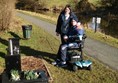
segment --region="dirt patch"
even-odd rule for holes
[[[44,63],[42,59],[38,57],[28,56],[21,58],[21,67],[22,71],[33,70],[44,70],[47,76],[48,76],[48,72]]]

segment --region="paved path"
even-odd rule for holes
[[[88,55],[93,57],[97,59],[103,63],[106,64],[112,68],[118,70],[118,48],[115,48],[104,43],[94,40],[90,38],[87,38],[85,44],[84,52]],[[56,26],[53,24],[49,23],[45,21],[43,21],[34,17],[20,13],[17,13],[17,16],[19,16],[30,22],[34,23],[36,25],[41,27],[46,31],[50,33],[55,37],[59,39],[55,34],[55,30]]]

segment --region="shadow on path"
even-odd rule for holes
[[[0,53],[0,57],[5,58],[5,53],[1,52]]]
[[[2,75],[0,75],[0,83],[2,83]]]
[[[25,54],[27,56],[33,56],[38,58],[41,57],[47,61],[47,62],[51,64],[52,62],[52,58],[54,61],[57,57],[57,55],[55,54],[50,53],[41,51],[38,51],[27,46],[21,46],[21,53]],[[72,69],[71,65],[67,65],[69,66],[62,68],[65,69],[72,71]]]
[[[51,59],[55,59],[56,58],[56,54],[54,54],[46,52],[36,50],[27,46],[23,46],[19,47],[21,48],[21,53],[25,54],[27,56],[32,56],[39,57],[43,57],[43,59],[44,59],[50,63],[52,62]]]
[[[20,46],[21,53],[27,56],[33,56],[39,58],[41,57],[49,63],[52,63],[52,59],[55,60],[57,56],[55,55],[57,54],[54,54],[50,53],[37,50],[34,49],[28,46]],[[8,41],[4,39],[0,38],[0,42],[5,45],[7,46],[8,45]],[[5,58],[5,53],[0,52],[0,57]],[[14,37],[18,38],[18,36],[14,33],[11,34],[15,36]],[[70,67],[65,67],[67,68],[63,68],[69,70],[70,70]]]
[[[8,46],[8,41],[0,37],[0,43],[4,44],[4,45]],[[21,39],[18,35],[13,32],[9,32],[14,38],[18,38]]]
[[[4,44],[4,45],[8,46],[8,41],[4,39],[0,38],[0,43]]]
[[[50,58],[51,59],[55,59],[56,58],[56,54],[54,54],[46,52],[36,50],[27,46],[20,46],[21,53],[25,54],[27,56],[33,56],[37,57],[42,56],[46,61],[51,62]],[[0,38],[0,43],[4,44],[4,45],[8,46],[8,41],[4,39]],[[10,32],[13,34],[11,35],[15,35],[13,36],[18,38],[19,36],[14,33]],[[5,55],[5,54],[1,52],[0,55],[0,56],[4,58],[5,57],[1,55]]]
[[[0,43],[2,43],[4,45],[8,46],[8,41],[4,39],[0,38]],[[0,53],[0,57],[5,58],[5,53],[1,52]]]
[[[10,31],[9,33],[15,38],[17,38],[21,39],[20,36],[19,36],[15,33]]]

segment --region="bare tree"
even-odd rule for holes
[[[0,0],[0,31],[3,31],[9,29],[10,24],[12,21],[14,13],[15,4],[15,0]]]

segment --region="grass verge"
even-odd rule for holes
[[[33,16],[40,19],[48,22],[54,24],[56,24],[56,22],[58,15],[55,16],[55,15],[47,13],[43,14],[32,12],[20,10],[16,10],[19,12],[24,14]]]
[[[118,48],[118,39],[116,38],[114,38],[110,36],[104,34],[100,32],[96,32],[96,34],[93,30],[89,29],[86,29],[86,34],[91,38],[105,43],[111,46]]]
[[[29,40],[23,40],[22,34],[22,30],[21,27],[17,27],[17,29],[14,29],[9,32],[3,33],[1,31],[0,36],[0,54],[1,52],[0,59],[0,71],[1,73],[5,66],[4,61],[4,57],[6,53],[6,51],[5,49],[7,48],[8,38],[17,37],[21,38],[20,42],[21,54],[23,56],[40,56],[40,55],[44,57],[44,58],[47,62],[46,64],[51,74],[54,81],[52,82],[55,83],[117,83],[118,81],[118,72],[109,68],[109,67],[104,66],[103,64],[96,60],[91,57],[87,56],[83,56],[85,57],[83,58],[90,59],[93,63],[92,71],[82,70],[78,70],[77,72],[73,72],[69,69],[71,68],[64,68],[56,67],[50,64],[50,62],[54,61],[54,59],[56,56],[57,51],[60,43],[59,44],[59,40],[58,40],[48,33],[43,30],[39,27],[36,26],[32,24],[33,25],[33,27],[31,37]],[[20,18],[18,18],[21,24],[22,25],[26,24],[30,24],[32,23],[29,23]]]

